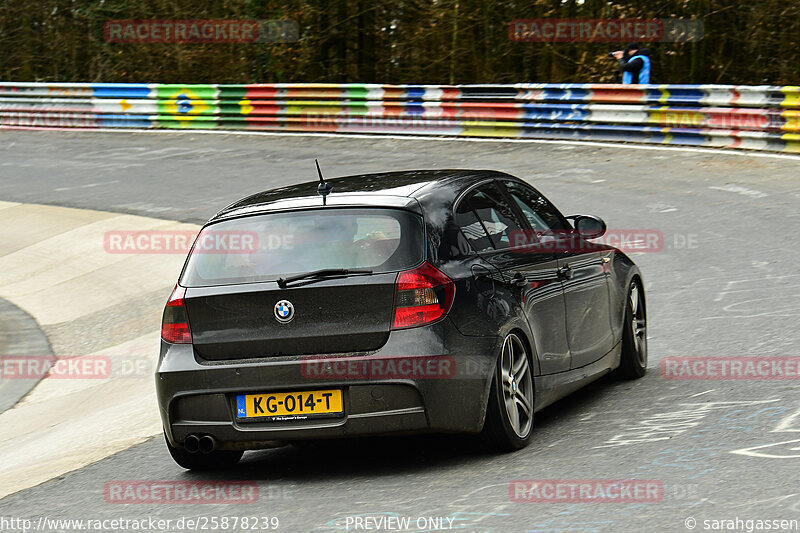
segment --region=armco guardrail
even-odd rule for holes
[[[800,152],[800,86],[542,84],[478,85],[278,84],[226,85],[20,83],[0,82],[0,127],[71,128],[157,128],[401,134],[622,141]]]

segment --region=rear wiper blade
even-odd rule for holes
[[[373,271],[369,269],[322,269],[313,271],[284,278],[280,278],[276,281],[280,287],[284,288],[290,283],[295,281],[306,280],[323,279],[327,277],[362,274],[371,274]]]

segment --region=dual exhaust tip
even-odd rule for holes
[[[214,451],[217,446],[217,441],[211,435],[204,435],[200,436],[193,434],[191,434],[186,437],[184,444],[185,450],[190,453],[197,453],[208,454]]]

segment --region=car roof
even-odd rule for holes
[[[460,192],[474,183],[493,178],[515,178],[505,173],[492,170],[449,169],[445,170],[414,170],[364,174],[326,179],[333,189],[326,199],[326,206],[369,206],[407,209],[422,213],[426,204],[434,197],[439,206],[443,200],[453,200]],[[224,219],[283,210],[326,207],[317,191],[319,179],[260,192],[244,198],[228,206],[215,215],[209,222],[213,222]]]

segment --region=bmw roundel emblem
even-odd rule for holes
[[[274,314],[277,320],[282,323],[287,323],[291,321],[294,317],[294,312],[295,312],[293,304],[287,300],[281,300],[276,303],[274,309]]]

